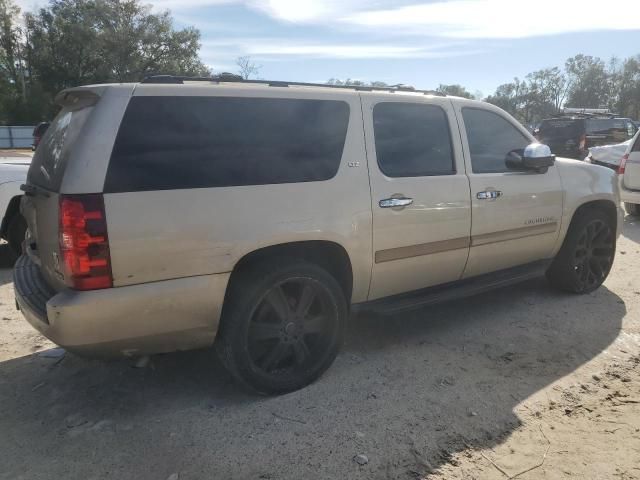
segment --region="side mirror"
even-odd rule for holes
[[[514,150],[508,153],[505,161],[508,168],[513,170],[524,171],[535,171],[538,173],[546,173],[549,167],[553,165],[555,161],[555,155],[552,154],[550,148],[546,145],[538,143],[532,143],[523,150]]]

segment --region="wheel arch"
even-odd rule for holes
[[[348,303],[351,302],[353,287],[353,269],[351,260],[346,249],[338,243],[326,240],[309,240],[271,245],[254,250],[246,254],[237,261],[232,270],[228,285],[232,285],[235,280],[256,265],[273,258],[288,258],[308,261],[325,269],[336,279],[342,288]]]
[[[571,217],[562,230],[562,234],[559,238],[554,252],[554,256],[559,252],[568,234],[572,227],[577,216],[589,211],[590,210],[599,210],[604,212],[616,228],[617,235],[620,233],[620,211],[615,202],[609,198],[598,198],[594,199],[589,199],[578,205],[571,215]]]
[[[7,234],[9,225],[14,215],[19,214],[20,209],[20,205],[21,195],[18,195],[11,198],[4,213],[0,227],[0,238],[6,239]]]

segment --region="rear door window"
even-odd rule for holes
[[[391,102],[381,102],[374,107],[373,114],[375,144],[377,161],[381,171],[389,177],[410,177],[455,174],[455,169],[451,137],[446,112],[439,106]]]
[[[94,107],[86,107],[78,110],[63,109],[56,117],[46,131],[34,155],[27,177],[27,182],[52,191],[59,191],[62,181],[63,174],[73,145],[80,134]]]
[[[324,100],[219,97],[163,97],[142,96],[131,99],[116,139],[105,183],[105,192],[122,192],[324,181],[335,176],[340,165],[349,121],[349,105],[344,101]]]

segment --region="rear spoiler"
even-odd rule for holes
[[[90,106],[95,105],[101,96],[105,89],[104,85],[99,87],[79,87],[62,90],[55,98],[55,103],[62,107],[65,107],[71,109],[78,109]]]

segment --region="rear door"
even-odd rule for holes
[[[558,235],[562,213],[563,191],[557,167],[551,166],[546,173],[514,171],[508,169],[505,160],[511,150],[523,149],[533,141],[526,130],[500,110],[488,106],[480,108],[477,104],[456,103],[456,111],[462,122],[461,131],[471,189],[472,215],[471,245],[469,257],[464,274],[465,278],[522,265],[551,257]]]
[[[105,174],[116,131],[133,87],[124,85],[116,87],[82,87],[63,92],[58,97],[58,102],[63,107],[45,133],[35,153],[28,172],[25,189],[26,193],[21,203],[21,211],[27,223],[26,253],[40,266],[42,274],[49,285],[57,290],[64,288],[59,246],[59,203],[61,194],[102,193]]]
[[[623,177],[623,182],[625,187],[632,190],[640,190],[640,132],[638,132],[635,138],[632,146],[628,154]]]
[[[457,280],[461,277],[468,256],[471,219],[470,212],[469,182],[465,173],[457,126],[449,99],[381,94],[362,94],[367,154],[372,197],[374,260],[369,300]]]
[[[82,108],[64,108],[51,124],[34,155],[27,177],[27,190],[21,206],[21,211],[27,222],[28,228],[26,245],[27,253],[41,266],[41,270],[48,283],[58,289],[63,288],[64,284],[61,277],[59,260],[58,216],[59,195],[65,170],[69,159],[71,150],[93,110],[93,106],[86,106]]]

